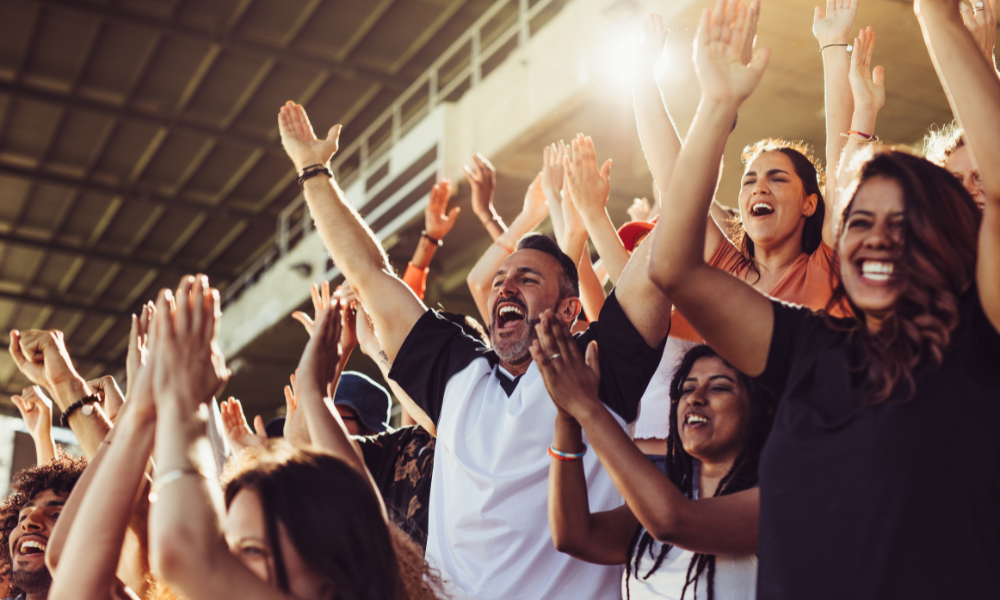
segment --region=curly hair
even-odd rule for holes
[[[939,166],[944,167],[951,156],[954,152],[965,145],[962,128],[957,121],[953,121],[937,129],[931,129],[923,140],[923,155],[931,162]]]
[[[356,600],[394,598],[398,600],[431,600],[442,596],[443,586],[439,576],[429,568],[420,550],[401,529],[386,523],[379,506],[379,500],[368,481],[343,461],[327,453],[313,449],[295,449],[283,441],[277,440],[266,445],[249,449],[230,465],[224,478],[225,501],[227,509],[241,490],[252,489],[258,494],[265,517],[265,528],[273,559],[277,587],[285,593],[289,591],[288,573],[278,540],[278,522],[283,525],[291,541],[310,568],[328,578],[341,598]]]
[[[883,404],[901,387],[906,401],[913,398],[916,386],[912,371],[920,365],[940,366],[954,330],[958,325],[960,296],[974,283],[978,234],[981,212],[961,183],[945,169],[923,158],[895,149],[870,149],[856,159],[851,184],[846,191],[851,198],[844,211],[845,216],[851,212],[858,189],[868,180],[878,177],[894,180],[903,191],[905,214],[902,255],[897,267],[902,290],[893,309],[876,333],[871,333],[864,325],[863,313],[851,300],[842,282],[837,285],[827,307],[827,323],[834,328],[849,331],[862,350],[860,363],[856,368],[865,374],[871,386],[864,401],[869,404]],[[830,308],[845,300],[855,318],[845,321],[829,318]],[[842,219],[838,239],[842,237],[845,227]]]
[[[730,469],[718,484],[715,497],[725,496],[749,489],[757,485],[760,456],[771,429],[773,411],[775,404],[773,397],[760,383],[735,369],[737,376],[737,383],[746,393],[750,401],[751,411],[744,442]],[[708,345],[698,345],[686,352],[672,379],[669,390],[671,405],[670,431],[667,438],[666,475],[688,499],[693,496],[696,459],[687,453],[679,436],[678,413],[679,402],[683,394],[684,383],[697,361],[707,358],[720,358],[729,368],[733,368]],[[658,570],[673,545],[662,545],[653,565],[644,576],[639,573],[639,564],[643,554],[647,552],[652,559],[653,538],[640,524],[629,544],[626,561],[626,597],[630,598],[628,580],[634,571],[636,578],[647,579]],[[714,600],[715,555],[694,554],[688,568],[684,586],[679,596],[683,600],[689,585],[693,584],[693,596],[697,598],[697,582],[702,573],[707,571],[707,600]]]
[[[12,560],[9,549],[9,538],[17,524],[20,512],[24,506],[42,492],[50,490],[57,494],[69,494],[87,466],[87,461],[84,457],[76,458],[60,453],[60,455],[46,463],[19,472],[12,478],[11,485],[12,493],[0,506],[0,532],[3,542],[0,546],[0,577],[9,578],[11,574]]]
[[[790,141],[778,138],[766,138],[744,148],[741,159],[745,165],[749,165],[765,152],[780,152],[789,158],[798,177],[802,182],[805,195],[817,195],[817,204],[814,213],[806,219],[803,229],[801,244],[803,253],[811,255],[821,244],[825,210],[825,200],[822,192],[823,180],[823,171],[813,153],[811,147],[800,141]],[[737,216],[732,220],[729,236],[740,251],[746,261],[747,266],[756,271],[756,265],[754,259],[754,243],[747,233],[741,217]]]

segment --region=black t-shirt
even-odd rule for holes
[[[398,352],[389,376],[399,384],[436,424],[439,420],[445,387],[452,376],[462,371],[476,358],[486,358],[492,368],[500,361],[493,350],[484,346],[481,341],[464,334],[462,328],[429,309],[416,323]],[[590,324],[586,331],[573,337],[582,353],[590,341],[597,340],[601,373],[599,395],[603,403],[628,423],[636,420],[639,401],[659,363],[663,350],[662,344],[657,348],[650,347],[624,313],[613,290],[603,305],[599,320]],[[509,381],[501,376],[501,382],[508,395],[513,392],[520,378]]]
[[[761,600],[929,598],[1000,598],[1000,335],[987,319],[974,288],[960,298],[960,322],[940,368],[918,367],[914,372],[916,395],[905,403],[901,391],[885,405],[862,407],[865,374],[853,369],[860,351],[849,334],[831,329],[822,318],[809,310],[773,301],[774,331],[766,368],[760,378],[781,400],[760,465],[761,497],[758,596]]]
[[[420,426],[409,426],[385,433],[355,438],[360,445],[366,466],[373,477],[386,504],[387,509],[394,520],[417,543],[424,549],[427,539],[428,511],[434,456],[434,437]]]

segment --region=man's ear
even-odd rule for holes
[[[566,297],[559,301],[553,315],[564,321],[567,326],[571,326],[573,322],[577,319],[582,309],[582,304],[580,298],[576,297]]]

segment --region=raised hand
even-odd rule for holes
[[[472,157],[473,168],[463,164],[463,170],[472,188],[471,198],[472,210],[481,220],[491,219],[496,216],[493,207],[493,198],[496,185],[496,170],[487,158],[478,153]]]
[[[126,373],[127,395],[134,386],[139,369],[147,363],[148,349],[148,337],[150,320],[155,310],[155,306],[151,301],[143,305],[139,315],[133,314],[131,324],[126,362]]]
[[[997,25],[996,12],[996,0],[972,0],[971,5],[959,4],[964,24],[970,32],[978,47],[991,66],[995,67],[994,52]]]
[[[290,385],[286,385],[283,390],[286,406],[285,419],[283,431],[283,435],[286,439],[290,439],[293,428],[293,419],[298,407],[298,396],[296,390],[296,374],[293,373],[290,377]]]
[[[51,442],[52,418],[52,402],[39,386],[30,386],[23,389],[20,395],[11,396],[12,401],[18,409],[24,421],[29,433],[36,442],[47,439]]]
[[[582,356],[565,323],[559,319],[554,317],[551,310],[546,310],[541,316],[540,321],[535,327],[537,336],[530,348],[530,353],[542,376],[549,395],[559,409],[575,417],[581,409],[600,403],[598,393],[600,378],[597,342],[591,341],[586,350],[586,359]]]
[[[311,286],[311,296],[315,314],[330,306],[331,300],[330,286],[328,281],[323,281],[319,287],[315,282]],[[315,326],[313,319],[307,314],[301,311],[294,311],[291,316],[303,325],[310,337],[312,337]]]
[[[339,342],[341,335],[341,306],[339,298],[335,298],[330,307],[317,313],[315,333],[307,344],[296,370],[298,386],[302,391],[309,390],[313,392],[318,390],[322,397],[327,396],[330,383],[336,375],[341,355],[341,350]]]
[[[453,207],[449,212],[448,204],[452,188],[449,179],[443,179],[432,188],[428,205],[425,210],[425,229],[429,237],[439,240],[443,239],[452,230],[461,207]]]
[[[854,99],[855,111],[863,110],[877,112],[885,103],[884,72],[883,67],[879,66],[872,69],[871,64],[876,38],[873,28],[869,27],[860,31],[858,36],[855,40],[851,60],[849,78]]]
[[[101,405],[106,415],[111,423],[115,423],[120,410],[126,400],[112,375],[106,375],[101,377],[87,382],[88,385],[100,399]]]
[[[542,181],[543,177],[541,171],[531,183],[526,193],[522,210],[521,215],[530,220],[541,221],[549,213]]]
[[[346,361],[352,351],[358,346],[359,342],[357,335],[356,312],[352,306],[343,300],[344,294],[343,285],[334,293],[334,299],[339,300],[342,308],[340,312],[341,320],[341,335],[340,339],[341,355],[342,360]],[[356,304],[357,298],[352,289],[352,301]]]
[[[547,196],[555,200],[560,199],[560,194],[564,181],[564,164],[563,160],[567,153],[567,148],[565,143],[561,139],[558,144],[554,143],[547,146],[543,149],[543,160],[542,181],[543,189]]]
[[[10,352],[19,369],[31,382],[49,389],[55,395],[54,399],[63,410],[79,397],[62,397],[60,390],[75,383],[78,387],[85,388],[85,383],[76,371],[65,345],[63,333],[57,330],[32,330],[21,332],[13,329],[10,334]]]
[[[571,156],[565,157],[564,162],[566,170],[566,187],[576,208],[582,213],[591,215],[601,212],[605,212],[610,192],[610,173],[612,162],[610,158],[598,169],[596,154],[592,138],[579,134],[571,143]]]
[[[704,9],[695,42],[695,64],[704,100],[727,103],[741,103],[752,93],[759,83],[767,64],[770,53],[770,48],[761,48],[748,64],[743,64],[743,50],[751,37],[750,22],[746,5],[736,0],[719,0],[713,10]]]
[[[663,53],[664,44],[669,31],[664,27],[662,16],[657,13],[650,13],[645,20],[637,40],[637,57],[640,64],[638,71],[644,77],[654,77],[657,64]]]
[[[852,38],[850,34],[857,16],[858,0],[827,0],[827,5],[825,10],[821,7],[815,7],[813,26],[812,30],[821,48],[833,44],[848,44]]]
[[[756,39],[756,32],[760,8],[760,0],[753,0],[749,5],[747,17],[748,22],[747,25],[748,29],[746,34],[743,37],[743,45],[741,51],[741,63],[744,65],[749,65],[753,58],[753,51]]]
[[[339,148],[339,137],[342,126],[338,124],[331,127],[325,139],[321,139],[316,136],[313,127],[303,106],[289,100],[280,110],[278,118],[280,135],[283,147],[294,165],[297,171],[301,172],[304,167],[316,164],[326,165]]]
[[[182,279],[175,295],[168,289],[161,290],[156,302],[151,363],[154,394],[157,409],[164,405],[190,412],[197,411],[200,404],[207,402],[227,384],[230,373],[216,350],[217,321],[221,315],[219,292],[210,287],[207,276],[201,275],[196,277],[187,276]]]
[[[644,221],[648,220],[648,216],[651,211],[651,206],[648,199],[643,197],[644,198],[634,198],[633,203],[626,211],[632,221]]]
[[[251,430],[246,418],[240,401],[231,396],[227,401],[222,402],[220,407],[225,435],[235,454],[241,452],[246,448],[263,444],[267,439],[264,422],[261,416],[257,415],[254,420],[254,426],[256,433]]]
[[[562,203],[562,209],[564,221],[565,235],[567,239],[572,238],[575,234],[586,237],[587,232],[585,223],[576,205],[572,194],[567,193]],[[568,174],[566,175],[567,181],[564,182],[564,187],[568,187]]]

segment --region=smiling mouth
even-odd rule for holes
[[[758,201],[751,205],[750,210],[751,215],[755,217],[761,217],[773,214],[775,210],[772,204],[762,201]]]
[[[511,304],[507,304],[498,308],[496,319],[496,324],[498,329],[505,329],[515,327],[526,319],[526,314],[522,309],[515,305]]]
[[[38,540],[30,539],[21,542],[18,549],[20,555],[24,556],[43,555],[46,548],[46,544]]]
[[[704,426],[709,423],[709,419],[702,415],[695,413],[690,413],[685,416],[684,423],[685,428],[696,428]]]
[[[895,263],[890,261],[863,260],[860,265],[861,269],[862,277],[873,282],[882,283],[893,279]]]

